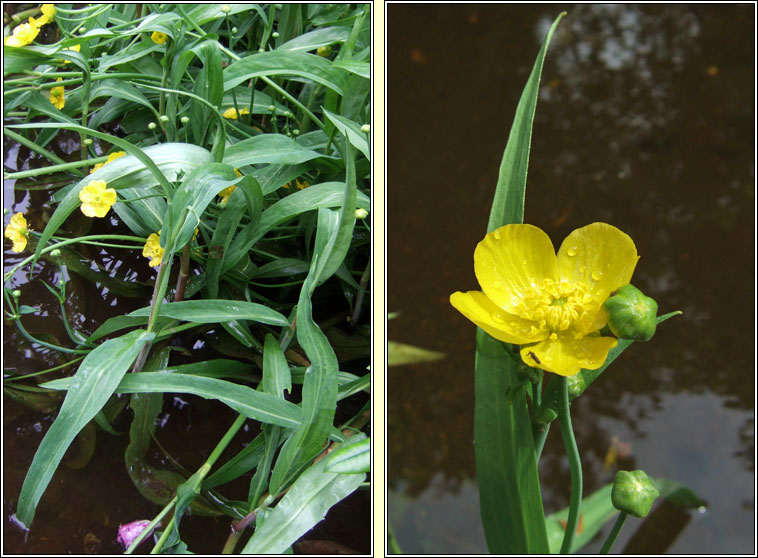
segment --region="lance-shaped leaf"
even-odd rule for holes
[[[79,432],[102,408],[113,393],[145,342],[150,342],[155,335],[139,329],[118,338],[107,341],[93,350],[82,362],[76,374],[70,380],[70,387],[58,415],[40,444],[25,479],[18,502],[17,519],[25,526],[30,527],[35,514],[36,507],[68,447]]]

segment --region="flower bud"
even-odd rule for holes
[[[188,124],[190,120],[191,119],[187,116],[183,116],[182,118],[181,116],[180,122],[184,125]]]
[[[129,548],[134,541],[151,522],[148,520],[138,520],[127,524],[119,526],[117,541],[122,544],[125,548]]]
[[[365,133],[369,133],[370,131],[370,124],[365,124],[360,127],[361,131]]]
[[[260,48],[259,47],[258,52],[261,53],[265,52],[265,49],[264,48]]]
[[[154,122],[150,122],[148,125],[148,129],[150,130],[154,130],[157,126],[158,125]]]
[[[238,28],[236,27],[232,27],[231,29],[231,33],[233,34],[237,34],[238,32]]]
[[[221,7],[221,11],[224,13],[229,13],[231,10],[231,6],[230,6],[227,4],[226,4]]]
[[[17,289],[16,289],[11,292],[12,296],[17,299],[21,296],[21,291]]]
[[[86,145],[88,146],[93,144],[93,140],[90,138],[85,138],[83,141],[84,145]]]
[[[268,109],[270,112],[275,112],[276,109],[274,105],[270,105],[269,104]]]
[[[658,307],[656,300],[646,296],[633,285],[628,284],[611,293],[610,297],[604,302],[604,307],[608,314],[608,325],[615,336],[621,339],[628,339],[638,341],[648,341],[654,335],[656,327],[656,318]]]
[[[363,208],[359,208],[355,210],[355,215],[356,219],[365,219],[368,215],[368,211]]]
[[[50,256],[53,258],[57,258],[61,256],[61,252],[60,249],[56,249],[58,248],[54,249],[50,252]]]
[[[659,496],[659,493],[645,472],[641,470],[631,471],[620,471],[616,473],[613,484],[611,497],[613,506],[617,509],[640,518],[645,517],[649,512],[655,499]]]
[[[272,34],[273,39],[274,38],[278,38],[280,36],[278,32],[276,31],[275,30]]]
[[[159,120],[163,122],[167,122],[169,119],[170,118],[166,115],[161,115],[160,117],[159,115]]]

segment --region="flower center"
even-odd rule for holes
[[[539,328],[551,333],[565,331],[572,327],[582,316],[585,312],[590,310],[594,297],[589,293],[586,285],[581,282],[557,281],[547,278],[537,284],[533,284],[531,291],[525,295],[518,315],[522,317],[539,323]]]

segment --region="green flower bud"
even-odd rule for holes
[[[369,133],[370,131],[370,124],[365,124],[360,127],[361,131],[365,133]]]
[[[659,496],[659,493],[645,472],[641,470],[631,471],[620,471],[616,473],[613,484],[611,497],[613,506],[617,509],[640,518],[645,517],[649,512],[655,499]]]
[[[84,145],[88,145],[86,146],[92,145],[93,141],[91,138],[85,138],[83,141]]]
[[[226,4],[221,7],[221,11],[224,13],[229,13],[231,10],[231,6],[230,6],[227,4]]]
[[[12,296],[17,299],[21,296],[21,291],[17,289],[12,291]]]
[[[274,38],[278,38],[280,36],[278,32],[276,31],[275,30],[272,34],[273,39]]]
[[[54,258],[57,258],[61,256],[61,252],[60,249],[56,249],[58,248],[54,249],[50,252],[50,256]]]
[[[621,339],[629,339],[637,341],[647,341],[653,337],[656,327],[656,318],[658,307],[656,300],[646,296],[633,285],[628,284],[611,293],[610,297],[604,302],[604,307],[608,314],[608,324],[614,335]]]
[[[157,126],[158,125],[154,122],[150,122],[148,125],[148,129],[150,130],[154,130]]]
[[[159,115],[159,120],[163,122],[167,122],[169,119],[170,118],[166,115],[161,115],[160,117]]]
[[[187,116],[182,116],[180,120],[183,125],[185,125],[189,123],[190,122],[190,118]]]
[[[232,34],[237,34],[238,30],[238,28],[236,27],[232,27],[231,30]]]
[[[276,108],[274,105],[270,105],[269,104],[268,109],[270,112],[275,112]]]
[[[368,215],[368,211],[363,208],[359,208],[355,210],[355,217],[358,219],[365,219]]]

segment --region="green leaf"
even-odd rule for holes
[[[387,355],[388,359],[387,364],[389,366],[420,362],[429,362],[439,360],[445,358],[445,353],[437,352],[393,341],[388,341],[387,346]]]
[[[312,54],[282,51],[271,51],[250,55],[229,65],[223,72],[224,82],[224,90],[228,90],[251,78],[262,76],[282,75],[297,76],[312,80],[331,89],[339,95],[343,95],[347,77],[346,71],[336,67],[322,57]]]
[[[239,413],[252,419],[289,428],[296,428],[301,425],[302,413],[298,406],[275,396],[257,391],[249,387],[236,384],[227,381],[201,376],[173,373],[169,374],[160,372],[144,372],[137,374],[131,374],[124,376],[114,393],[158,393],[162,392],[187,393],[208,399],[215,399],[227,405]],[[74,383],[69,379],[61,379],[48,382],[42,385],[49,389],[69,389]]]
[[[515,365],[502,344],[478,328],[477,335],[475,386],[475,448],[482,520],[489,551],[494,554],[547,553],[548,546],[531,424],[524,393],[521,389],[510,404],[506,395],[510,386],[516,383]],[[487,228],[488,233],[506,224],[522,223],[531,132],[543,62],[551,37],[564,13],[557,17],[546,37],[521,96],[501,165],[498,182]]]
[[[274,509],[256,529],[254,533],[242,551],[243,554],[281,554],[322,519],[331,507],[348,496],[361,485],[365,478],[365,474],[353,474],[333,473],[325,471],[326,460],[321,460],[302,473]],[[358,433],[340,447],[348,447],[365,439],[365,435]]]
[[[370,458],[370,438],[366,438],[357,443],[349,445],[343,445],[334,451],[326,458],[325,471],[337,473],[362,473],[369,472],[371,467]]]
[[[185,321],[200,323],[217,323],[235,320],[251,320],[272,325],[277,325],[285,327],[289,326],[287,318],[278,312],[260,304],[240,301],[221,299],[191,300],[162,304],[158,315]],[[144,307],[126,315],[130,317],[149,317],[150,307]]]
[[[237,167],[246,165],[267,163],[288,164],[296,164],[325,156],[319,153],[306,148],[286,136],[279,134],[263,134],[239,142],[227,148],[224,155],[224,163]]]
[[[144,343],[152,340],[155,334],[137,330],[118,338],[107,341],[93,350],[82,362],[76,374],[68,380],[70,387],[58,415],[40,444],[26,477],[18,500],[17,519],[28,528],[32,523],[37,505],[68,447],[78,433],[104,406],[133,362]]]
[[[369,160],[371,159],[369,146],[366,133],[362,132],[359,124],[349,119],[324,109],[324,113],[327,117],[335,126],[350,142],[358,150]]]
[[[294,52],[315,50],[320,47],[343,42],[347,40],[350,34],[350,29],[346,27],[322,27],[291,39],[277,48],[278,51],[287,51]]]

